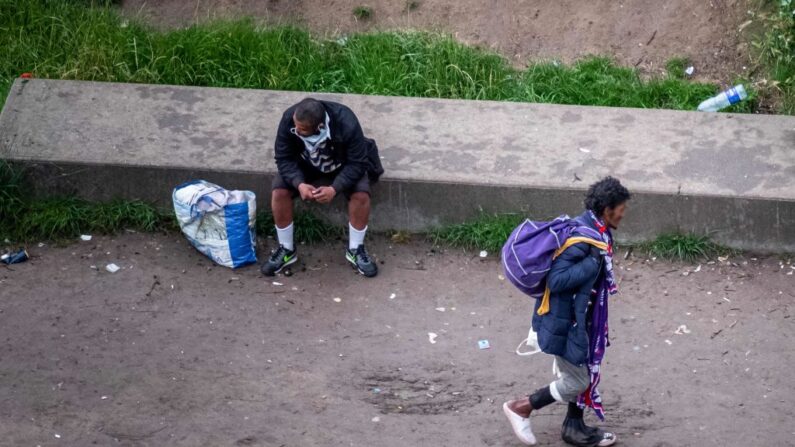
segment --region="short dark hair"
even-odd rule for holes
[[[309,97],[304,99],[297,104],[294,112],[294,116],[296,120],[309,126],[316,128],[325,122],[326,111],[322,103],[315,99]]]
[[[592,211],[600,218],[606,208],[614,208],[627,201],[631,198],[630,192],[622,185],[618,179],[608,176],[593,184],[589,188],[585,197],[584,204],[587,209]]]

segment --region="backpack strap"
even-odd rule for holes
[[[607,250],[608,246],[605,242],[590,238],[581,236],[572,236],[574,237],[569,237],[561,247],[554,252],[553,256],[553,260],[570,247],[578,243],[586,243],[602,250]],[[541,304],[537,312],[538,315],[543,315],[549,312],[550,291],[548,286],[547,286],[544,293]]]

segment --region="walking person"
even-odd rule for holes
[[[349,226],[349,242],[345,254],[346,260],[361,274],[367,277],[377,276],[378,267],[367,252],[364,242],[370,214],[370,187],[384,172],[375,142],[364,135],[356,115],[347,106],[334,102],[306,98],[285,111],[280,122],[275,143],[275,156],[278,172],[273,179],[271,205],[279,246],[261,267],[261,272],[270,277],[297,261],[297,252],[294,241],[293,200],[298,197],[305,201],[328,204],[339,194],[343,194],[348,202]]]
[[[608,341],[607,304],[609,295],[617,292],[612,263],[613,230],[617,229],[624,215],[630,192],[616,179],[609,176],[590,186],[584,202],[586,211],[575,219],[577,226],[591,228],[590,233],[600,235],[602,240],[598,241],[575,230],[571,237],[582,236],[591,242],[575,242],[573,238],[554,259],[546,279],[548,292],[536,302],[533,315],[533,324],[541,351],[554,357],[560,377],[526,397],[504,402],[503,409],[517,437],[526,445],[535,445],[536,439],[531,429],[530,416],[554,402],[568,404],[568,410],[562,426],[562,439],[568,444],[585,447],[610,446],[616,442],[616,435],[598,428],[587,426],[583,420],[584,408],[591,407],[599,418],[603,420],[603,410],[600,396],[597,388],[601,377],[600,366]]]

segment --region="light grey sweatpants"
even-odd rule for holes
[[[579,395],[586,391],[590,383],[590,377],[588,367],[584,365],[579,367],[571,363],[559,356],[555,356],[556,362],[561,375],[559,379],[550,384],[550,392],[555,400],[566,403],[571,402],[576,403]]]

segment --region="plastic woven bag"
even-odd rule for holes
[[[220,265],[235,268],[256,262],[256,236],[255,232],[256,214],[256,195],[250,191],[231,191],[203,180],[196,180],[178,186],[173,190],[172,197],[175,213],[182,232],[196,249]]]

